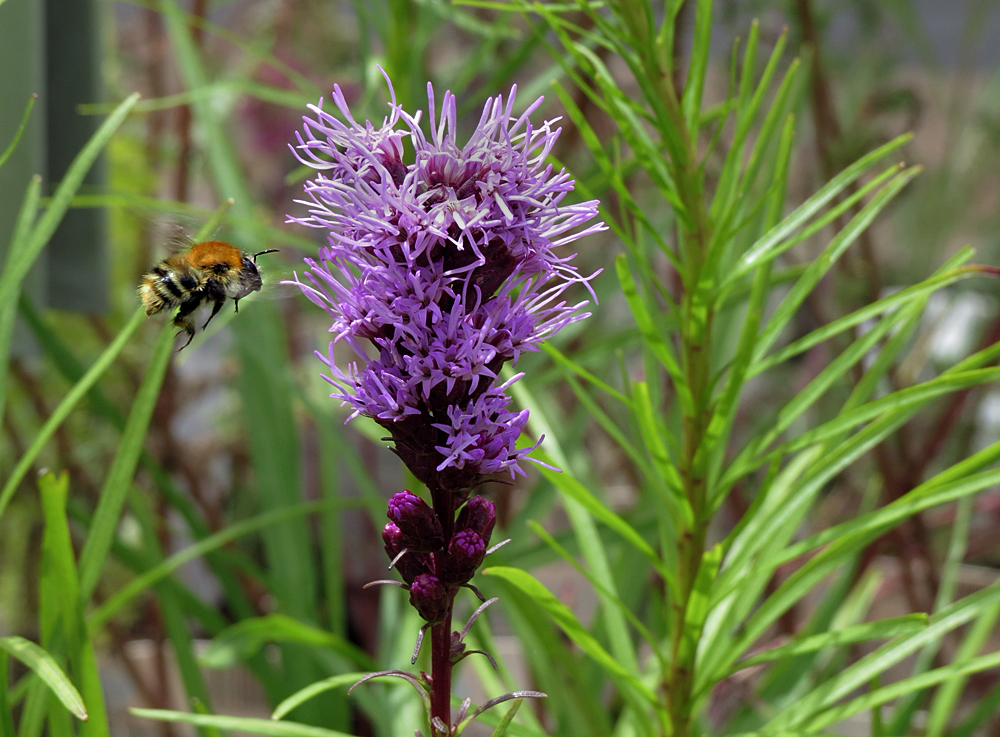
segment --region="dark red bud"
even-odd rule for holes
[[[486,543],[475,530],[467,529],[455,534],[449,544],[447,552],[443,559],[443,575],[446,582],[455,585],[467,583],[481,564],[485,555]]]
[[[422,574],[417,576],[411,584],[409,601],[423,619],[432,624],[442,621],[447,614],[450,601],[450,595],[448,589],[436,576],[429,574]]]
[[[494,504],[482,497],[474,497],[461,509],[456,522],[456,530],[460,531],[468,529],[473,530],[481,537],[484,543],[488,546],[495,525],[496,517]]]
[[[390,560],[395,561],[394,566],[404,581],[409,584],[420,574],[429,573],[432,569],[431,556],[425,553],[415,552],[406,548],[401,531],[394,523],[390,522],[383,528],[382,536],[384,543],[384,548]],[[401,557],[397,558],[403,550],[407,551]]]
[[[406,547],[403,541],[403,536],[397,525],[392,522],[388,522],[385,526],[382,532],[382,537],[387,555],[392,559]]]
[[[441,549],[444,543],[441,523],[431,507],[418,496],[407,490],[394,495],[389,501],[387,518],[398,527],[402,534],[402,546],[414,552],[434,552]]]

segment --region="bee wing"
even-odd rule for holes
[[[287,263],[276,258],[272,258],[265,264],[263,260],[256,262],[261,275],[263,285],[260,291],[248,296],[247,299],[253,299],[274,300],[291,298],[301,293],[299,289],[293,284],[284,283],[294,279],[293,267]]]
[[[189,212],[161,209],[149,205],[144,207],[132,206],[125,208],[139,226],[139,231],[145,250],[152,260],[167,258],[185,252],[198,242],[226,239],[217,237],[225,226],[210,211],[192,207]],[[217,222],[207,234],[199,231],[209,222]],[[164,208],[177,207],[176,203],[163,203]]]
[[[190,226],[195,223],[181,223],[174,218],[170,218],[156,224],[154,244],[168,256],[172,256],[186,251],[196,244],[191,234],[195,231]]]

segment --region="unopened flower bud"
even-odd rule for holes
[[[418,496],[409,491],[404,491],[396,494],[389,500],[387,516],[398,528],[402,534],[402,546],[414,552],[434,552],[443,548],[443,534],[440,521],[431,507]]]
[[[443,560],[443,574],[447,582],[451,584],[463,584],[468,582],[482,562],[486,552],[486,543],[475,530],[467,529],[456,533],[450,541],[447,552]]]
[[[425,573],[417,576],[411,584],[409,601],[423,619],[432,624],[442,621],[447,613],[450,599],[448,588],[434,575]]]
[[[385,526],[382,532],[382,538],[384,542],[384,548],[390,560],[395,558],[405,547],[402,533],[395,523],[389,521]]]
[[[408,550],[404,542],[404,537],[398,526],[391,522],[383,528],[382,536],[384,543],[384,548],[390,560],[396,562],[392,565],[399,573],[405,583],[411,584],[418,575],[431,572],[432,568],[429,554]],[[403,550],[407,550],[402,556],[398,557]]]
[[[481,537],[484,544],[488,546],[496,520],[495,507],[493,503],[482,497],[472,497],[461,510],[456,521],[456,530],[473,530]]]

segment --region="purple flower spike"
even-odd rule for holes
[[[606,226],[594,223],[598,202],[564,203],[574,184],[565,170],[557,172],[545,161],[560,132],[549,120],[538,125],[530,120],[542,99],[515,115],[515,92],[488,100],[476,127],[464,145],[458,141],[456,101],[449,91],[439,101],[428,84],[429,135],[420,128],[421,113],[410,115],[396,103],[390,82],[389,114],[379,126],[355,121],[339,86],[333,94],[339,117],[314,106],[293,149],[299,160],[318,171],[305,187],[307,215],[289,220],[328,231],[328,245],[308,265],[305,281],[295,281],[309,299],[330,314],[333,343],[321,357],[336,398],[389,431],[398,454],[418,479],[436,488],[465,493],[490,475],[523,473],[520,464],[530,451],[515,447],[529,415],[509,410],[508,384],[496,385],[500,370],[566,326],[587,317],[586,302],[570,303],[562,295],[574,283],[590,286],[572,264],[573,255],[559,256],[555,250]],[[349,345],[358,358],[342,369],[335,366],[333,344]]]

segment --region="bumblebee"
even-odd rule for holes
[[[225,242],[217,241],[196,243],[184,252],[165,259],[143,277],[138,290],[140,299],[148,316],[173,308],[180,307],[172,323],[189,337],[178,351],[189,345],[195,334],[195,325],[189,316],[203,304],[213,303],[213,310],[203,326],[203,331],[229,298],[233,299],[237,313],[239,300],[262,288],[262,280],[255,262],[258,256],[275,252],[279,249],[269,249],[250,255]]]

